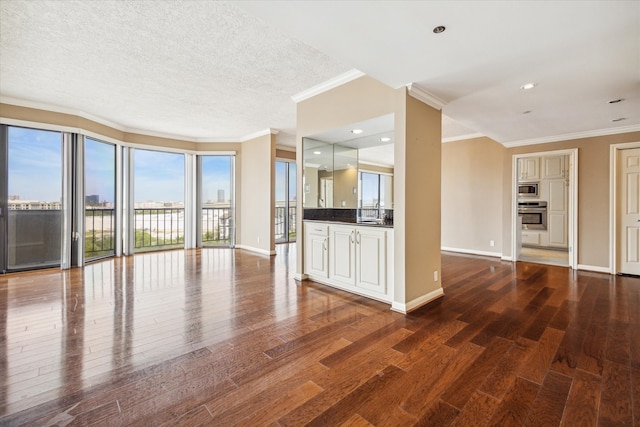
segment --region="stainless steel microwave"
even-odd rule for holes
[[[518,183],[518,197],[539,197],[539,182],[528,182],[526,183]]]

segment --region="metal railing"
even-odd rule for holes
[[[184,208],[155,208],[145,209],[134,209],[134,227],[135,231],[134,248],[141,250],[147,250],[157,248],[176,248],[184,246]]]
[[[230,207],[202,207],[202,243],[208,245],[231,245],[232,222],[231,211]]]
[[[288,211],[288,230],[285,230],[286,225],[285,216],[286,207],[282,206],[276,206],[275,211],[275,240],[278,242],[291,241],[295,241],[297,232],[296,229],[296,206],[289,206]]]
[[[113,209],[99,208],[89,208],[85,210],[85,258],[89,259],[92,258],[113,255],[115,250],[115,221]]]

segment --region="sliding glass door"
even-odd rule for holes
[[[89,138],[85,138],[84,161],[84,202],[85,224],[84,255],[86,260],[109,256],[113,256],[115,252],[115,237],[116,233],[115,208],[116,182],[116,145]]]
[[[134,209],[133,222],[135,235],[134,240],[134,251],[138,252],[150,250],[184,248],[184,240],[185,213],[184,204],[185,172],[185,158],[184,154],[139,149],[135,149],[134,156]]]
[[[61,265],[63,217],[63,149],[62,134],[57,132],[9,126],[4,128],[3,148],[4,156],[4,167],[7,179],[4,191],[6,197],[3,212],[5,234],[2,244],[6,251],[5,270],[20,270]]]
[[[275,206],[275,241],[278,243],[296,241],[296,165],[294,162],[276,161]]]
[[[198,246],[234,246],[234,240],[234,156],[228,155],[209,155],[205,156],[198,156],[198,193],[197,202],[200,213],[197,234],[199,239]]]

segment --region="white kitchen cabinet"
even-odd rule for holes
[[[548,208],[548,225],[549,239],[548,246],[555,247],[568,248],[568,232],[567,228],[568,220],[568,190],[567,183],[565,179],[548,180],[549,195]]]
[[[518,181],[535,181],[540,179],[540,157],[525,157],[518,159]]]
[[[354,286],[356,279],[356,264],[355,260],[356,234],[356,229],[352,226],[336,226],[332,225],[330,228],[330,257],[329,278],[334,281],[346,285]]]
[[[562,179],[567,176],[568,162],[568,155],[554,155],[552,156],[547,156],[543,157],[543,179]]]
[[[393,230],[382,227],[313,222],[309,221],[305,223],[305,272],[310,279],[356,293],[384,301],[391,301],[390,291],[393,281],[393,266],[387,265],[393,262]]]
[[[349,286],[353,286],[384,294],[386,290],[386,234],[385,230],[364,226],[352,226],[330,225],[330,248],[329,277],[332,281]]]
[[[329,276],[328,249],[328,226],[325,224],[311,223],[305,223],[304,231],[305,249],[304,257],[305,261],[305,273],[311,275],[325,278]]]
[[[364,227],[358,227],[356,230],[356,287],[362,288],[377,292],[382,294],[386,293],[386,234],[384,230]]]
[[[540,234],[539,232],[529,231],[522,231],[521,238],[521,243],[524,245],[540,245],[541,243]]]

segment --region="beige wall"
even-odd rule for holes
[[[285,150],[281,149],[276,149],[276,158],[279,160],[283,159],[296,161],[296,152],[294,151]]]
[[[450,248],[474,252],[502,253],[502,240],[503,166],[503,160],[506,150],[502,145],[486,137],[472,139],[442,144],[442,246]],[[493,239],[495,247],[489,246]]]
[[[406,305],[408,310],[424,297],[441,290],[441,159],[441,113],[408,95],[405,87],[396,91],[397,105],[395,118],[394,171],[394,241],[395,273],[394,304],[397,308]],[[434,280],[433,272],[437,272],[438,278]]]
[[[242,208],[239,218],[242,225],[240,232],[237,233],[239,246],[249,249],[256,249],[261,252],[275,254],[274,225],[275,206],[274,199],[275,177],[275,135],[265,135],[242,143],[241,156],[242,160],[241,181],[239,196]]]
[[[588,266],[609,268],[609,179],[610,145],[614,144],[640,141],[640,132],[630,133],[572,140],[553,143],[525,146],[507,149],[503,161],[503,242],[502,246],[504,256],[511,257],[511,227],[512,161],[512,155],[578,148],[578,264]]]

